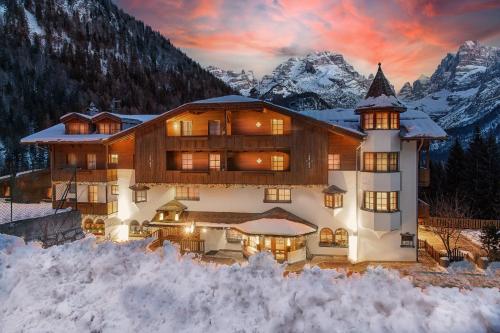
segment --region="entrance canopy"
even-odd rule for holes
[[[272,219],[265,218],[261,219],[250,221],[239,224],[232,225],[232,227],[245,234],[254,235],[285,236],[299,236],[315,232],[317,229],[308,225],[284,219]]]

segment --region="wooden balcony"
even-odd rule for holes
[[[200,253],[204,254],[205,250],[205,241],[199,239],[199,234],[194,235],[190,237],[182,234],[182,228],[177,226],[177,232],[172,232],[171,228],[159,229],[152,233],[155,240],[151,245],[152,249],[162,246],[163,242],[167,240],[171,242],[179,245],[181,253],[189,252]]]
[[[219,136],[168,136],[166,140],[166,149],[170,151],[185,151],[208,150],[219,150],[223,149],[232,150],[273,149],[280,148],[290,148],[292,145],[292,137],[289,135],[240,135],[226,136],[223,135]]]
[[[289,184],[293,184],[294,180],[290,171],[273,171],[269,170],[255,171],[215,171],[211,170],[185,171],[170,170],[165,172],[163,182],[177,184],[245,184],[266,185]]]
[[[70,208],[78,210],[81,214],[90,215],[99,215],[106,216],[118,212],[118,202],[116,201],[104,203],[98,203],[80,202],[76,203],[73,201],[64,201],[62,207],[63,208],[67,208],[72,207]],[[57,201],[53,201],[53,208],[59,207],[61,200]]]
[[[78,182],[108,182],[117,180],[117,169],[96,169],[92,170],[86,169],[77,169],[76,180]],[[52,181],[64,181],[66,182],[70,180],[74,174],[74,170],[70,169],[52,169]]]
[[[426,187],[430,186],[430,169],[428,168],[419,168],[418,175],[418,186],[421,187]]]

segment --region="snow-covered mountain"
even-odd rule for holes
[[[237,73],[230,71],[225,71],[215,67],[207,67],[210,72],[244,95],[256,97],[299,110],[312,109],[323,109],[337,107],[354,107],[359,100],[364,97],[369,87],[371,80],[358,73],[351,65],[346,62],[342,55],[325,51],[308,54],[302,57],[293,57],[277,66],[270,75],[265,75],[258,83],[251,71],[244,71]]]
[[[486,46],[474,41],[468,41],[460,46],[456,54],[447,54],[430,78],[422,76],[411,85],[407,83],[403,86],[398,95],[401,99],[405,101],[408,107],[425,111],[433,117],[452,136],[456,136],[463,140],[469,138],[475,126],[479,126],[484,133],[492,131],[500,137],[500,48]],[[443,148],[450,144],[451,140],[440,147]]]
[[[243,96],[249,96],[252,89],[257,86],[258,82],[252,70],[247,71],[243,70],[241,72],[237,72],[229,70],[224,70],[220,68],[213,66],[208,66],[206,69],[213,75],[221,80],[227,84],[236,91],[240,92]]]

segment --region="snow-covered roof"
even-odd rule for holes
[[[21,143],[27,144],[34,143],[62,143],[69,142],[67,143],[80,142],[101,142],[111,137],[113,135],[92,133],[90,134],[65,134],[65,124],[58,124],[25,137],[21,139]],[[131,119],[138,124],[154,119],[158,115],[128,115],[113,113],[108,113],[118,117],[124,121]],[[78,113],[78,115],[84,116],[90,120],[102,114],[100,113],[90,117],[86,115]]]
[[[404,104],[398,100],[396,96],[390,95],[388,96],[384,94],[376,97],[368,97],[362,100],[356,105],[356,109],[375,108],[395,107],[396,108],[406,108]]]
[[[35,218],[40,217],[51,215],[55,213],[55,209],[52,208],[52,202],[42,202],[40,203],[33,203],[29,204],[17,203],[12,203],[12,221],[16,221]],[[0,224],[8,223],[11,222],[11,203],[0,199]],[[59,213],[66,212],[71,210],[71,208],[57,210]]]
[[[440,139],[446,138],[447,135],[445,131],[438,125],[424,112],[415,110],[409,110],[400,114],[401,132],[401,137],[409,139],[423,138]],[[356,114],[354,109],[330,109],[326,110],[312,110],[299,112],[306,115],[333,125],[339,126],[357,133],[363,133],[360,128],[359,115]]]
[[[16,173],[16,178],[21,176],[33,173],[36,173],[43,170],[48,170],[46,169],[32,169],[34,170],[29,170]],[[8,175],[0,176],[0,181],[3,180],[11,178],[11,176],[10,174],[6,174]]]
[[[308,225],[288,220],[289,219],[277,219],[264,218],[255,220],[233,225],[231,226],[246,234],[259,235],[284,236],[298,236],[307,234],[312,233],[316,231],[316,229]]]
[[[191,104],[206,104],[215,103],[213,104],[220,103],[235,103],[256,102],[262,102],[261,100],[238,95],[228,95],[224,96],[200,100],[192,102]]]

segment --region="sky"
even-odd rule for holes
[[[214,65],[224,69],[241,70],[253,70],[258,77],[270,73],[280,63],[292,57],[305,55],[310,52],[326,50],[339,53],[362,74],[367,75],[376,71],[378,62],[382,62],[385,74],[398,89],[407,81],[414,81],[422,74],[431,75],[443,57],[448,53],[454,53],[465,40],[477,40],[486,45],[500,46],[500,0],[382,0],[378,1],[362,0],[156,0],[114,0],[116,4],[132,15],[159,31],[189,56],[205,66]]]

